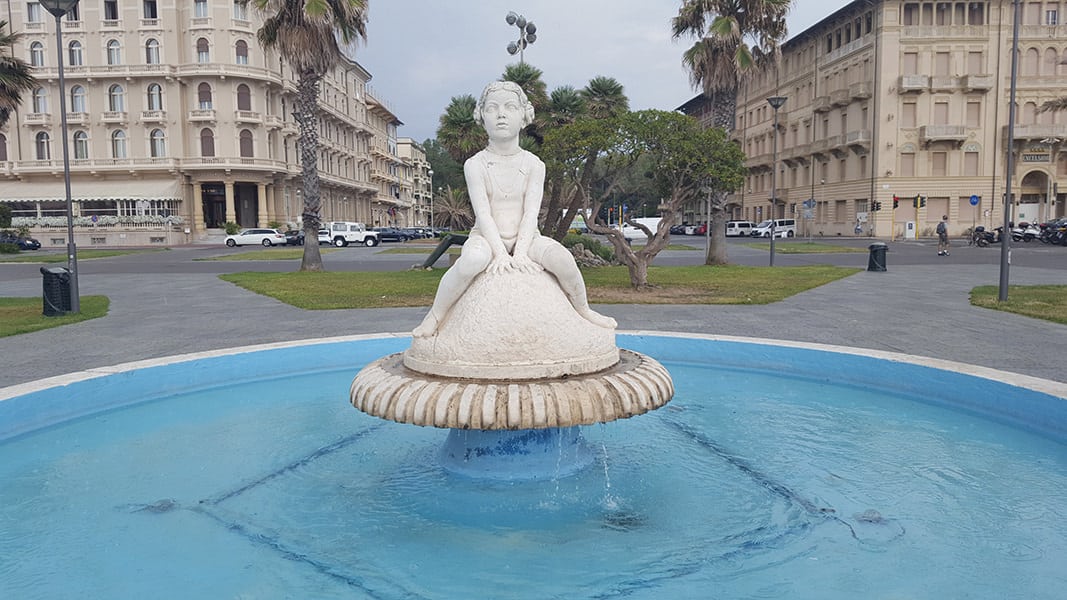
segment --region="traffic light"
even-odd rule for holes
[[[919,199],[919,206],[921,207],[925,207],[926,205],[927,198],[924,196],[920,196]]]
[[[874,201],[872,205],[872,211],[876,212],[881,210],[882,206],[880,201]]]
[[[893,208],[894,210],[898,208],[899,204],[899,200],[898,196],[894,195],[893,198]]]

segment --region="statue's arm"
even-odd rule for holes
[[[470,199],[475,218],[475,224],[492,251],[494,260],[509,256],[509,253],[500,236],[498,228],[491,211],[486,183],[488,178],[484,166],[476,155],[468,159],[464,165],[464,173]]]
[[[524,192],[523,211],[514,253],[517,256],[525,256],[533,243],[540,235],[537,225],[540,209],[543,199],[544,184],[546,171],[544,163],[535,156],[531,155],[531,168]]]

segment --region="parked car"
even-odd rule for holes
[[[671,235],[686,235],[686,230],[688,226],[680,224],[678,225],[671,226],[669,231]]]
[[[290,230],[285,232],[285,241],[286,245],[297,245],[301,246],[304,244],[305,234],[303,230]]]
[[[702,224],[695,226],[693,230],[692,235],[705,236],[707,232],[707,223],[702,223]]]
[[[412,239],[412,235],[408,232],[402,229],[394,227],[375,227],[370,230],[377,233],[379,241],[384,242],[406,242]]]
[[[776,219],[774,222],[774,233],[776,238],[791,238],[795,236],[796,228],[796,223],[795,219]],[[751,229],[750,237],[770,237],[772,220],[765,220]]]
[[[740,220],[729,220],[725,226],[725,236],[730,237],[739,236],[746,237],[750,236],[754,224],[748,221]]]
[[[225,237],[225,243],[228,247],[232,247],[244,245],[257,244],[265,246],[282,245],[286,244],[286,239],[285,235],[274,229],[245,229],[236,234]]]
[[[376,246],[380,241],[378,233],[368,229],[362,222],[328,222],[324,224],[330,235],[330,242],[337,247],[345,247],[351,244],[360,244],[371,247]]]
[[[22,237],[12,234],[0,234],[0,243],[14,244],[19,247],[20,250],[38,250],[41,246],[40,242],[34,238],[30,237]]]
[[[333,243],[330,231],[325,228],[319,229],[317,235],[319,245],[327,244],[328,245]]]

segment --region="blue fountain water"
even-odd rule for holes
[[[620,336],[620,345],[652,355],[672,370],[677,393],[668,407],[639,417],[581,429],[596,464],[569,477],[514,481],[456,476],[436,460],[448,432],[381,421],[350,408],[345,391],[360,365],[404,346],[403,338],[374,339],[227,356],[111,375],[0,402],[0,594],[4,598],[147,597],[585,598],[750,597],[773,598],[1058,598],[1067,584],[1067,409],[1064,400],[983,379],[904,363],[765,345],[647,336]]]

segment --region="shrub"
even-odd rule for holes
[[[240,230],[240,226],[236,223],[231,221],[227,221],[224,226],[226,235],[232,235],[237,234]]]
[[[615,260],[613,248],[602,243],[597,239],[593,237],[585,235],[567,234],[561,242],[566,248],[570,249],[576,244],[580,243],[588,250],[605,261],[611,263]]]
[[[19,245],[12,243],[0,243],[0,254],[16,254],[20,252]]]
[[[282,223],[276,220],[268,221],[267,227],[281,231],[286,231]]]

